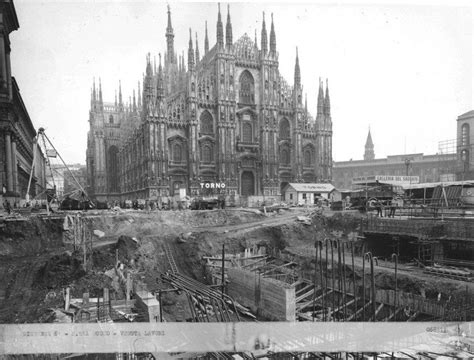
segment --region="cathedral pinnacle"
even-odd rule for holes
[[[217,31],[217,43],[218,47],[224,45],[223,24],[222,24],[220,8],[220,3],[218,3],[218,12]]]
[[[263,11],[263,18],[261,36],[261,48],[262,54],[266,55],[267,51],[268,53],[268,48],[267,35],[265,21],[265,14]]]
[[[200,60],[200,56],[198,42],[198,35],[196,31],[195,36],[195,42],[196,50],[195,48],[196,58],[196,62],[197,64]]]
[[[174,34],[171,22],[171,14],[170,7],[168,4],[168,12],[167,10],[168,16],[168,22],[166,30],[167,48],[168,63],[173,63],[175,62],[174,55]]]
[[[232,35],[232,27],[230,15],[230,6],[228,5],[227,19],[226,28],[226,46],[229,47],[232,45],[233,38]]]
[[[205,54],[207,54],[209,50],[209,44],[208,35],[207,24],[207,20],[205,23],[205,35],[204,46],[204,50]]]
[[[123,107],[122,96],[121,84],[121,80],[119,80],[119,106],[122,108]]]
[[[270,52],[272,55],[276,55],[276,37],[274,27],[273,16],[273,12],[271,15],[271,22],[270,41]]]
[[[299,62],[298,51],[298,47],[296,47],[296,59],[294,77],[294,82],[295,88],[301,86],[301,76]]]
[[[319,88],[318,95],[317,110],[317,114],[319,115],[323,115],[324,113],[324,96],[323,91],[324,93],[322,81],[320,77],[319,80]]]
[[[190,27],[189,32],[189,39],[188,58],[188,69],[190,70],[193,68],[194,64],[194,52],[192,38],[192,31]]]
[[[330,101],[329,92],[328,83],[328,79],[326,79],[326,89],[324,105],[324,113],[329,116],[330,116]]]

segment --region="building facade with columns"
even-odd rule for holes
[[[12,76],[10,58],[10,33],[18,29],[19,25],[13,1],[9,0],[2,0],[0,4],[0,124],[0,180],[5,191],[4,196],[11,198],[25,198],[32,167],[35,160],[35,168],[31,178],[30,196],[34,196],[42,192],[45,188],[45,162],[43,154],[34,140],[36,132],[21,96],[17,82]],[[37,156],[34,158],[35,147]]]
[[[217,18],[217,38],[214,46],[210,46],[206,28],[202,57],[198,44],[198,37],[190,32],[186,65],[184,56],[178,56],[174,48],[174,31],[168,7],[168,22],[165,34],[167,51],[159,60],[157,69],[147,55],[143,88],[125,104],[120,86],[114,103],[103,102],[101,85],[92,89],[87,152],[88,193],[99,200],[143,198],[150,199],[174,195],[184,188],[189,196],[198,195],[203,183],[224,183],[226,196],[249,196],[256,195],[279,198],[282,190],[289,182],[330,182],[332,175],[332,124],[329,91],[320,80],[316,118],[309,114],[304,97],[299,60],[296,52],[293,87],[280,75],[275,26],[272,18],[268,34],[264,15],[262,24],[260,44],[245,34],[234,42],[231,15],[228,8],[225,30],[219,7]]]
[[[339,189],[352,189],[352,180],[355,178],[360,178],[379,175],[396,176],[419,176],[419,183],[431,182],[454,181],[457,156],[455,152],[441,153],[430,155],[426,155],[421,153],[390,155],[385,158],[376,158],[371,134],[369,130],[365,146],[364,160],[352,160],[335,162],[333,169],[333,184]]]

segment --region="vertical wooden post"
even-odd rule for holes
[[[224,297],[225,279],[225,244],[223,244],[222,247],[222,267],[221,272],[222,270],[221,278],[222,296],[223,299]]]
[[[317,275],[318,255],[318,243],[316,240],[314,244],[315,250],[315,263],[314,278],[314,282],[313,301],[313,312],[312,317],[313,323],[315,320],[315,303],[316,297],[317,283],[316,278],[317,280]]]
[[[68,286],[66,289],[65,309],[67,311],[69,311],[70,303],[70,289]]]
[[[126,303],[128,304],[129,300],[130,301],[131,283],[130,273],[127,270],[126,283]]]
[[[103,291],[103,303],[106,315],[109,315],[108,307],[109,305],[109,290],[108,288],[104,288]]]

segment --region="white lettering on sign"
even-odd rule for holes
[[[223,189],[227,186],[226,185],[225,183],[200,183],[201,190],[202,189],[204,188],[209,189]]]

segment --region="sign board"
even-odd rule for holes
[[[179,191],[179,196],[181,200],[184,200],[186,196],[186,189],[184,188],[180,188]]]
[[[372,175],[374,176],[369,176],[353,178],[352,183],[355,184],[376,183],[375,182],[395,184],[414,184],[419,183],[419,176],[407,176],[385,175]]]

